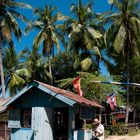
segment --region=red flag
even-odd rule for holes
[[[110,105],[110,107],[113,111],[116,105],[117,107],[116,102],[116,95],[114,94],[107,96],[107,100]]]
[[[83,94],[83,92],[82,92],[80,83],[81,77],[79,76],[73,80],[72,83],[77,92],[79,96],[82,96]]]

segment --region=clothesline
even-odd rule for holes
[[[116,82],[112,81],[114,82],[101,81],[91,81],[92,83],[96,83],[109,84],[121,85],[125,85],[136,86],[140,87],[140,83],[136,83],[124,82]]]

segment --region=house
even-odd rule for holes
[[[6,108],[3,107],[3,103],[4,104],[11,98],[5,98],[7,99],[3,98],[0,98],[0,140],[7,140],[10,136],[10,129],[8,129],[8,110],[7,112]]]
[[[81,120],[92,120],[95,114],[96,109],[102,108],[103,107],[96,102],[95,101],[91,101],[72,92],[68,91],[55,87],[36,81],[34,81],[28,85],[16,95],[12,98],[5,104],[4,105],[5,109],[7,107],[9,111],[9,114],[8,127],[11,128],[11,140],[25,140],[78,140],[82,140],[82,138],[77,138],[82,136],[78,133],[75,133],[76,130],[80,130],[81,127],[82,129],[83,121]],[[90,136],[89,132],[87,137],[91,137],[91,134]],[[87,140],[91,138],[85,138]],[[83,140],[84,140],[85,135],[84,137],[83,135]]]

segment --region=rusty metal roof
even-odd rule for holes
[[[73,100],[80,104],[87,105],[88,106],[92,106],[102,108],[104,107],[102,106],[98,103],[97,102],[92,100],[92,101],[85,98],[74,93],[73,92],[58,88],[58,87],[51,86],[47,84],[37,81],[34,81],[40,84],[45,87],[54,92],[62,95],[68,97],[68,98]]]
[[[7,107],[9,105],[25,93],[33,87],[37,87],[38,89],[42,90],[46,93],[50,94],[52,96],[52,100],[54,98],[56,98],[69,105],[72,106],[76,103],[88,106],[92,106],[100,108],[102,108],[104,107],[98,104],[100,103],[96,103],[98,102],[92,100],[92,101],[89,100],[83,97],[78,95],[79,94],[74,94],[73,92],[58,88],[58,87],[51,86],[47,84],[37,81],[35,81],[33,82],[24,88],[16,95],[7,102],[2,104],[4,104],[4,107]]]

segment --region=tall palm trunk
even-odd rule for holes
[[[127,27],[128,31],[127,46],[127,52],[126,56],[127,54],[126,60],[127,58],[127,62],[126,66],[127,64],[126,68],[127,66],[126,71],[127,76],[126,79],[127,83],[131,82],[130,81],[130,61],[131,55],[130,57],[131,53],[130,55],[131,45],[132,42],[131,41],[130,31],[128,26],[127,25],[128,29]],[[127,125],[129,118],[129,95],[130,97],[129,92],[129,86],[128,84],[126,88],[127,96],[126,95],[127,99],[126,112],[125,124],[126,123]]]
[[[50,75],[52,76],[51,83],[53,86],[53,82],[52,69],[50,56],[49,54],[48,58],[49,70]]]
[[[133,95],[133,108],[135,108],[133,111],[133,121],[135,124],[136,119],[135,121],[136,115],[136,102],[135,97],[136,99],[134,92]],[[133,91],[134,91],[134,90],[133,89]]]
[[[5,90],[4,77],[3,67],[2,60],[2,41],[0,36],[0,68],[1,82],[2,94],[2,98],[6,97],[5,96]]]
[[[128,123],[129,115],[129,86],[128,84],[126,88],[127,96],[126,95],[127,99],[126,110],[126,116],[125,121],[126,125]],[[127,58],[127,84],[129,81],[129,58]]]

